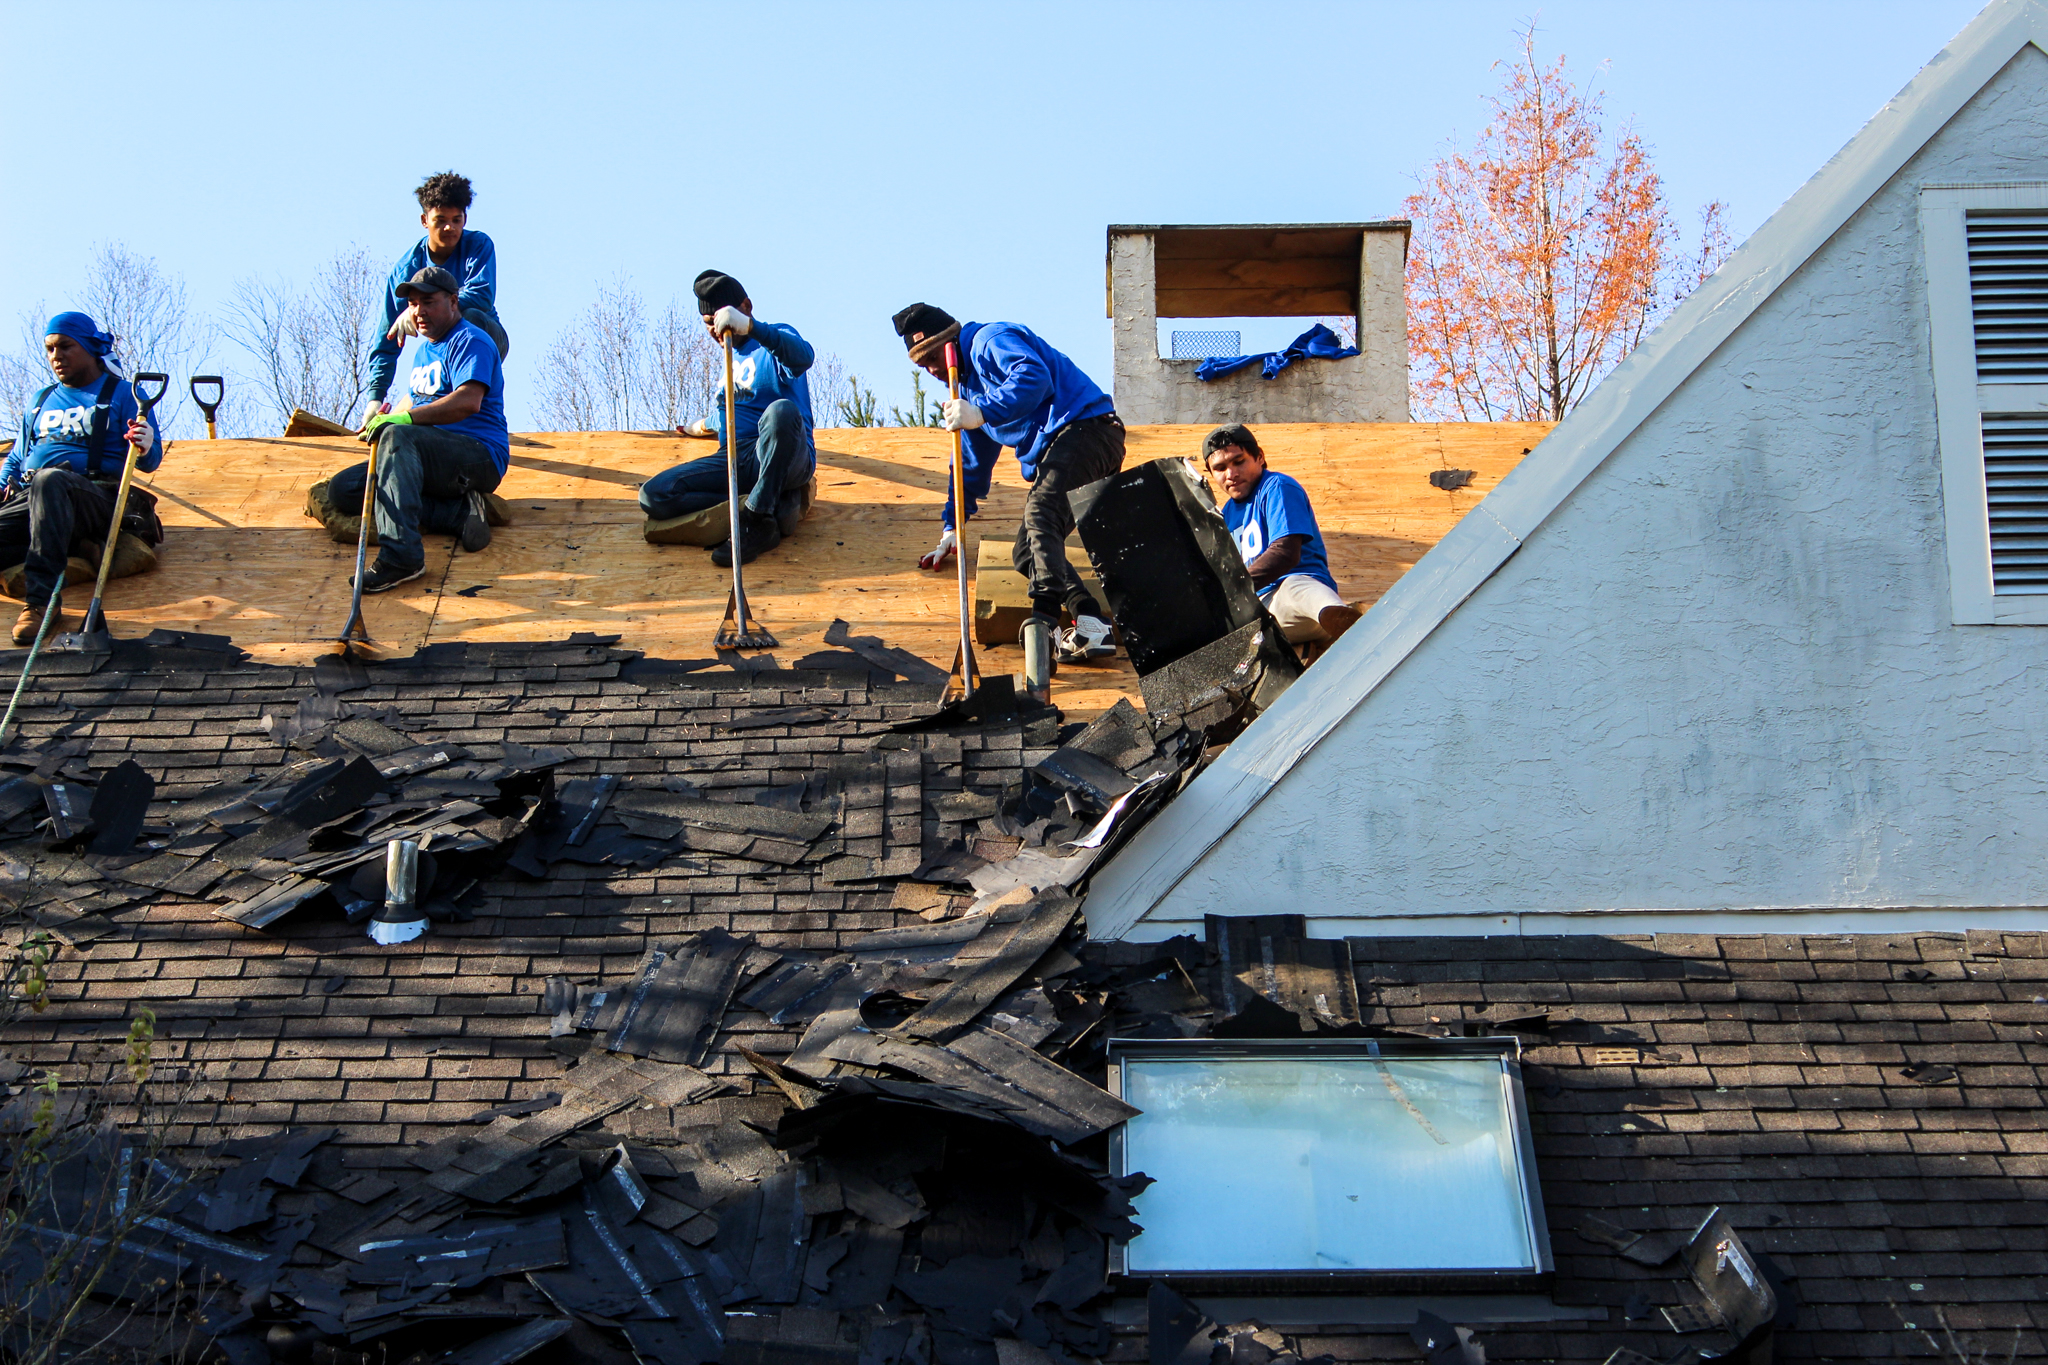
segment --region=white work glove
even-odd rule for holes
[[[949,398],[941,403],[941,427],[948,431],[974,430],[984,426],[984,419],[981,409],[969,400]]]
[[[127,438],[130,443],[146,452],[153,448],[156,438],[156,432],[147,419],[139,415],[127,427]]]
[[[370,399],[367,403],[357,430],[360,431],[367,427],[372,418],[388,411],[388,404],[382,400]]]
[[[413,310],[409,307],[402,311],[387,333],[387,339],[403,344],[405,338],[418,335],[418,326]]]
[[[731,334],[737,338],[744,338],[750,335],[752,325],[750,317],[743,310],[730,306],[725,306],[718,309],[712,318],[712,328],[715,334]]]
[[[944,530],[933,550],[921,557],[918,565],[923,569],[935,571],[941,569],[949,559],[957,552],[958,540],[955,530],[949,528]]]
[[[707,419],[699,418],[683,426],[677,428],[678,432],[686,437],[701,438],[715,438],[717,434],[710,426]]]

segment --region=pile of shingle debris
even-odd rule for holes
[[[812,869],[831,883],[939,888],[923,925],[872,932],[835,952],[787,952],[717,929],[653,947],[622,986],[551,979],[542,1000],[554,1047],[568,1062],[561,1091],[477,1115],[476,1127],[411,1151],[409,1169],[355,1162],[330,1129],[293,1129],[179,1158],[107,1128],[53,1174],[49,1205],[16,1211],[33,1230],[0,1253],[0,1293],[32,1284],[53,1259],[105,1248],[108,1267],[97,1294],[133,1313],[129,1333],[197,1332],[214,1360],[335,1362],[556,1359],[1029,1365],[1099,1358],[1111,1345],[1101,1307],[1108,1240],[1132,1232],[1130,1197],[1145,1181],[1110,1177],[1103,1134],[1133,1112],[1101,1088],[1106,1037],[1202,1034],[1230,990],[1198,983],[1229,955],[1205,944],[1088,945],[1075,893],[1091,865],[1193,775],[1205,738],[1177,722],[1152,726],[1126,703],[1081,728],[997,696],[877,735],[870,750],[833,755],[811,777],[744,802],[717,799],[681,778],[556,777],[568,754],[510,742],[487,758],[404,734],[401,717],[343,703],[362,670],[323,662],[315,695],[263,719],[273,738],[304,754],[277,774],[223,783],[166,810],[141,767],[126,761],[92,783],[79,740],[0,753],[0,835],[42,844],[26,905],[38,921],[82,937],[99,913],[164,895],[221,902],[218,913],[257,930],[295,911],[364,918],[382,895],[380,850],[393,838],[417,839],[435,862],[420,875],[435,917],[462,918],[495,876],[542,877],[560,860],[642,867],[696,857]],[[959,790],[923,800],[921,752],[946,746],[945,726],[996,719],[1053,752],[999,792]],[[779,1098],[736,1096],[704,1063],[735,1017],[751,1013],[802,1033],[799,1047],[778,1059],[738,1049]],[[117,1248],[95,1239],[98,1189],[143,1216]],[[607,1118],[657,1106],[674,1115],[664,1141],[606,1131]],[[1308,994],[1357,1006],[1348,959]],[[1295,1032],[1323,1025],[1257,1000]],[[725,729],[791,720],[736,713]],[[1286,1349],[1245,1339],[1260,1365]]]

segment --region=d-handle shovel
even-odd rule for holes
[[[198,375],[191,378],[189,382],[190,391],[194,402],[201,410],[205,419],[208,439],[217,439],[216,413],[224,398],[224,381],[220,375]],[[213,393],[210,400],[201,394],[201,386],[211,386]]]
[[[727,451],[729,505],[729,543],[731,547],[732,584],[724,617],[714,639],[714,648],[719,650],[773,649],[780,642],[752,617],[745,593],[742,570],[743,553],[742,510],[737,478],[736,434],[736,408],[732,340],[728,332],[724,337],[724,373],[726,406],[725,443]]]
[[[55,636],[50,645],[51,652],[111,653],[114,644],[104,621],[103,598],[119,543],[126,505],[137,464],[146,452],[131,442],[124,464],[105,540],[94,591],[80,630]],[[144,372],[136,375],[132,382],[139,408],[137,420],[145,422],[168,388],[169,376],[162,373]],[[56,610],[59,605],[53,596],[50,609]]]
[[[343,657],[359,652],[367,656],[373,652],[372,640],[363,613],[363,583],[367,565],[367,537],[373,520],[376,494],[377,442],[373,437],[369,443],[365,490],[360,511],[359,535],[352,589],[351,613],[342,633],[337,637]]]

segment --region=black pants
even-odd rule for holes
[[[115,491],[66,466],[47,466],[33,472],[26,483],[0,509],[0,565],[25,561],[26,597],[29,606],[41,608],[49,602],[59,574],[64,570],[71,551],[82,540],[104,541],[113,512]],[[91,591],[91,583],[66,585]]]
[[[1125,456],[1125,427],[1114,414],[1072,422],[1058,431],[1042,454],[1029,491],[1013,550],[1013,566],[1028,579],[1034,613],[1057,619],[1063,606],[1073,614],[1107,619],[1106,612],[1086,588],[1065,555],[1065,539],[1076,527],[1067,492],[1119,472]]]

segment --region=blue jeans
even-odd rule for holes
[[[502,478],[491,448],[478,438],[433,426],[390,424],[378,428],[376,524],[380,563],[413,567],[424,563],[422,532],[458,534],[466,512],[466,495],[470,492],[493,492]],[[350,515],[362,506],[367,465],[357,464],[335,475],[329,485],[329,502]]]
[[[761,415],[752,449],[741,441],[737,465],[738,485],[750,510],[773,517],[780,495],[786,487],[800,487],[812,478],[816,465],[816,451],[794,403],[785,399],[770,404]],[[668,520],[724,503],[728,496],[725,456],[720,453],[673,466],[650,479],[640,488],[638,501],[651,520]]]

